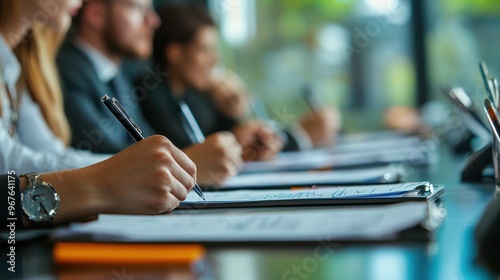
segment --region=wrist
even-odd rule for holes
[[[54,224],[59,224],[80,219],[100,213],[102,207],[98,195],[97,186],[92,184],[90,180],[97,177],[91,175],[86,168],[76,170],[72,170],[43,174],[40,176],[41,180],[45,181],[51,184],[58,194],[60,198],[60,206],[58,212],[54,218]]]

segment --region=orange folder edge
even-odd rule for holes
[[[195,244],[146,244],[124,243],[85,243],[61,242],[55,244],[53,252],[56,264],[113,264],[117,263],[124,264],[137,264],[160,265],[170,264],[181,265],[189,265],[202,260],[205,255],[205,247]]]

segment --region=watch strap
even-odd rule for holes
[[[35,184],[40,182],[39,179],[40,174],[34,173],[26,173],[28,174],[23,174],[19,176],[21,177],[25,177],[28,181],[28,185],[35,185]]]
[[[20,178],[25,177],[28,181],[28,185],[27,187],[41,183],[43,182],[40,179],[40,174],[36,173],[27,173],[19,176]],[[42,228],[48,228],[52,226],[54,217],[52,217],[47,221],[43,221],[37,222],[29,221],[35,226],[33,227]],[[24,211],[23,212],[25,215]]]

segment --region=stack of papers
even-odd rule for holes
[[[244,164],[241,173],[264,172],[289,171],[300,171],[324,168],[341,168],[371,165],[385,165],[393,163],[411,162],[412,166],[423,165],[427,164],[432,161],[433,152],[434,150],[433,145],[430,141],[427,146],[418,148],[414,146],[406,147],[394,147],[390,149],[374,149],[365,151],[361,151],[341,153],[333,153],[315,150],[299,152],[287,152],[279,154],[276,158],[268,161],[264,161],[248,162]]]
[[[62,240],[82,239],[82,235],[97,241],[128,242],[187,242],[206,243],[215,242],[219,243],[244,242],[305,242],[371,240],[393,239],[397,233],[420,224],[426,220],[427,214],[427,203],[415,202],[374,207],[343,208],[310,210],[293,210],[266,212],[244,213],[206,214],[189,214],[150,216],[101,215],[97,221],[84,224],[72,224],[69,228],[58,230],[54,235],[55,239]]]

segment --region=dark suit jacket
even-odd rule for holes
[[[65,109],[66,114],[70,124],[72,133],[72,138],[71,145],[77,148],[89,150],[98,153],[117,153],[135,142],[132,137],[124,134],[124,129],[118,121],[100,101],[101,97],[106,94],[113,96],[111,88],[109,85],[100,81],[94,68],[87,55],[72,43],[67,43],[62,46],[57,58],[57,63],[62,80]],[[130,115],[136,122],[143,132],[144,137],[152,135],[153,131],[147,122],[143,117],[138,104],[131,101],[127,110]],[[130,90],[130,96],[133,97],[132,84],[129,80],[122,87]],[[136,100],[134,97],[128,100]]]
[[[177,101],[172,94],[170,87],[166,81],[164,80],[155,87],[147,92],[144,99],[140,103],[144,116],[158,134],[164,135],[171,140],[173,144],[182,149],[193,144],[188,133],[182,124],[182,119],[180,109]],[[205,136],[222,131],[230,131],[237,121],[227,117],[220,113],[210,99],[206,96],[193,90],[189,90],[184,94],[183,99],[188,106]]]
[[[189,135],[184,128],[181,122],[181,115],[177,100],[174,97],[167,81],[163,81],[152,89],[146,92],[144,99],[140,102],[143,114],[156,132],[167,137],[178,147],[182,149],[192,145]],[[237,121],[226,116],[220,112],[210,98],[203,94],[194,90],[188,90],[184,95],[183,99],[189,107],[197,122],[205,136],[222,131],[231,131],[234,126],[238,124]],[[298,144],[292,134],[285,130],[281,133],[285,140],[284,151],[292,151],[300,149]]]

